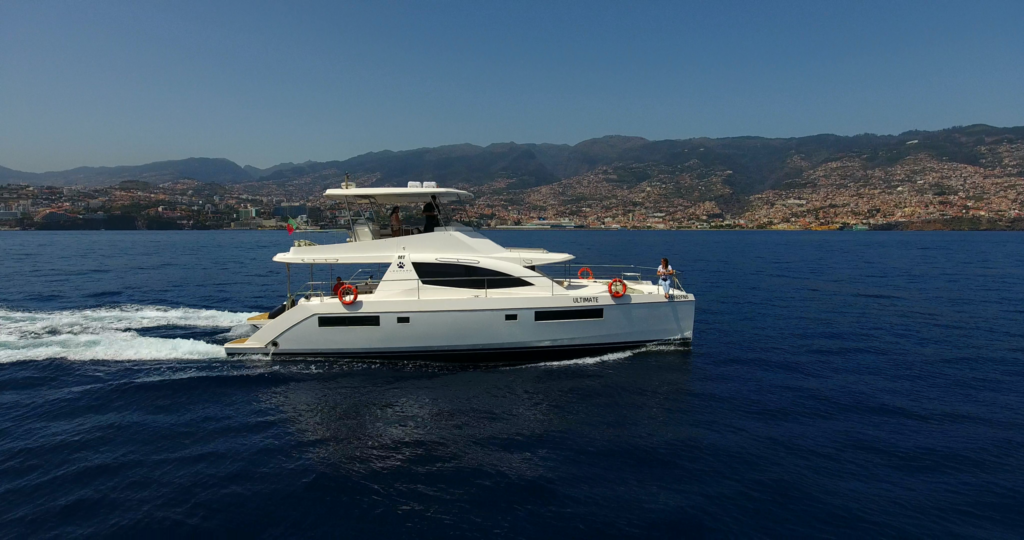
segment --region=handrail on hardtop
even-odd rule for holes
[[[483,297],[490,297],[492,289],[489,284],[500,280],[519,279],[526,279],[542,277],[548,279],[550,286],[550,296],[556,296],[555,290],[556,280],[542,273],[541,276],[533,275],[514,275],[487,277],[449,277],[429,278],[413,277],[393,279],[389,279],[388,282],[416,282],[417,299],[422,297],[421,286],[441,286],[435,282],[453,281],[482,280],[484,288],[475,290],[483,290]],[[567,278],[567,279],[556,281],[561,291],[565,291],[570,285],[584,285],[601,284],[609,282],[612,278],[597,278],[593,279]],[[325,291],[320,289],[314,289],[314,286],[331,286],[331,282],[307,282],[305,285],[306,291],[294,295],[298,297],[305,297],[312,299],[315,295],[322,302],[326,297]],[[383,281],[379,279],[374,280],[371,276],[361,282],[351,280],[346,282],[357,286],[362,285],[372,286],[375,290]],[[629,265],[594,265],[595,267],[642,268]],[[673,276],[674,287],[680,291],[684,291],[680,282]],[[640,276],[640,273],[623,273],[622,276]],[[499,290],[504,290],[508,287],[499,287]],[[636,284],[636,280],[631,280]],[[642,278],[639,282],[643,282]]]
[[[634,265],[625,265],[603,264],[596,265],[564,263],[562,280],[570,280],[578,278],[578,272],[584,268],[590,269],[595,279],[604,280],[615,278],[625,279],[625,281],[644,282],[650,280],[652,283],[657,280],[656,273],[658,267],[646,267]],[[637,270],[637,272],[624,272],[623,269],[630,269]]]

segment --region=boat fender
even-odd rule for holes
[[[615,298],[619,298],[623,296],[627,291],[627,285],[622,279],[616,278],[610,281],[608,287],[609,292],[611,296]]]
[[[593,272],[587,267],[582,267],[578,272],[578,276],[580,279],[593,280],[594,276]],[[588,274],[588,277],[584,278],[583,276],[584,272]]]
[[[282,303],[268,313],[268,319],[271,320],[275,319],[286,311],[288,307],[286,303]]]
[[[338,292],[339,300],[345,305],[350,305],[354,303],[358,297],[358,289],[352,285],[346,284],[341,287]]]

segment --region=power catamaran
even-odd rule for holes
[[[473,197],[465,191],[412,182],[409,187],[365,188],[346,187],[326,190],[325,198],[345,203],[349,234],[346,243],[319,246],[303,239],[288,251],[272,257],[287,266],[288,298],[279,308],[248,320],[259,329],[250,337],[234,340],[224,346],[228,355],[315,356],[525,362],[545,358],[570,358],[664,342],[678,342],[688,347],[692,339],[695,300],[674,277],[668,299],[654,280],[655,269],[630,266],[572,265],[573,255],[536,248],[504,248],[451,216],[451,205]],[[406,227],[394,236],[381,209],[386,206],[426,204],[437,213],[432,233]],[[311,282],[294,294],[291,289],[291,265],[322,267],[356,268],[335,295],[330,282]]]

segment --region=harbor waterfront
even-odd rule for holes
[[[1024,532],[1024,392],[1024,308],[1024,234],[929,232],[870,234],[756,231],[607,231],[589,236],[563,231],[494,230],[486,235],[503,246],[540,245],[593,263],[654,265],[667,256],[686,290],[701,298],[692,349],[661,346],[555,362],[491,365],[332,359],[270,360],[262,356],[225,358],[223,344],[252,334],[244,320],[281,302],[284,274],[271,257],[290,248],[297,235],[235,231],[68,231],[2,235],[5,261],[0,267],[0,520],[0,537],[200,535],[267,536],[390,536],[619,537],[644,535],[1018,537]],[[301,236],[326,244],[336,231]]]

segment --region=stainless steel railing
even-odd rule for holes
[[[563,280],[582,280],[581,275],[586,274],[588,278],[592,273],[594,280],[610,280],[616,278],[622,279],[627,282],[655,282],[658,278],[656,267],[644,267],[633,265],[598,265],[576,264],[563,264],[562,268]],[[546,268],[556,268],[553,264]],[[584,272],[584,268],[591,271],[588,273]],[[544,272],[550,277],[550,273]]]
[[[444,283],[459,283],[463,285],[467,282],[481,285],[477,287],[460,286],[457,290],[462,291],[461,297],[465,297],[466,290],[479,290],[485,298],[493,295],[494,291],[514,291],[517,287],[509,287],[507,281],[517,279],[526,280],[535,285],[539,285],[531,281],[542,278],[548,280],[550,296],[563,295],[573,295],[572,288],[582,286],[608,282],[616,278],[621,279],[628,284],[657,284],[657,268],[628,265],[564,265],[564,277],[560,279],[538,270],[539,275],[512,275],[496,277],[464,277],[430,278],[415,277],[394,279],[388,279],[389,283],[415,282],[418,299],[423,298],[427,292],[442,292],[435,289],[424,289],[424,287],[438,287],[447,288]],[[381,279],[373,279],[373,268],[360,268],[345,282],[360,288],[360,294],[373,294],[381,282]],[[322,301],[326,297],[334,295],[331,289],[334,283],[310,281],[306,283],[294,297],[311,299],[318,298]],[[683,291],[681,284],[676,276],[672,276],[674,288]],[[584,277],[580,277],[578,269],[573,275],[570,269],[587,268],[591,272],[584,272]],[[436,296],[431,293],[430,297],[445,298],[451,296]],[[536,294],[535,288],[530,294]],[[381,274],[378,268],[377,275]]]

